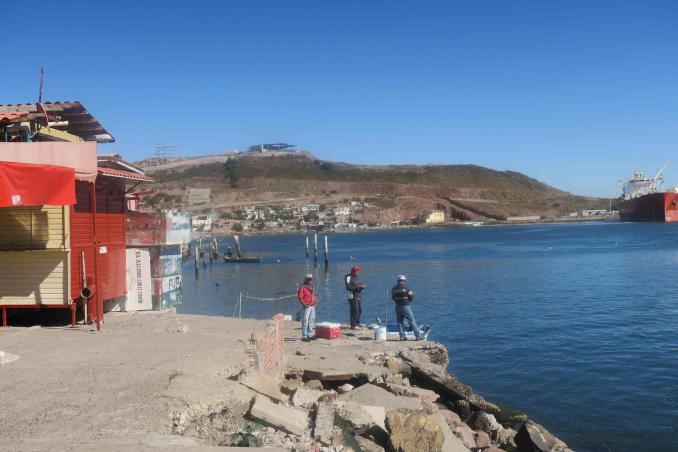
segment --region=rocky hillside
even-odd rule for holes
[[[210,188],[212,193],[210,208],[226,211],[245,205],[256,203],[281,204],[293,202],[314,202],[328,205],[337,204],[358,198],[376,205],[364,213],[364,221],[379,222],[410,219],[434,209],[444,209],[449,217],[464,220],[502,219],[511,216],[538,215],[545,217],[555,217],[577,210],[607,207],[607,200],[576,196],[514,171],[498,171],[474,165],[427,165],[367,166],[319,160],[309,154],[283,155],[241,154],[221,162],[193,165],[189,159],[185,165],[173,165],[170,169],[152,168],[146,169],[158,180],[154,187],[159,192],[147,200],[149,205],[156,208],[179,207],[196,211],[188,204],[188,188]]]

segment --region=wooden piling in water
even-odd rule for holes
[[[309,258],[310,253],[309,248],[309,237],[307,236],[305,237],[306,241],[306,254],[305,252],[306,258]]]
[[[325,268],[329,267],[328,266],[329,259],[329,255],[328,238],[326,234],[324,237],[324,260]]]
[[[199,272],[199,252],[196,248],[196,252],[194,253],[194,257],[195,271],[194,269],[196,279],[198,278]]]
[[[318,257],[318,238],[317,233],[314,233],[314,261],[316,261],[317,263]]]

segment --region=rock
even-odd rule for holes
[[[398,409],[388,413],[386,417],[386,425],[390,434],[389,441],[391,450],[398,452],[440,451],[445,441],[444,434],[440,426],[429,416],[420,411],[414,411],[402,409]]]
[[[286,379],[281,382],[281,387],[280,385],[281,392],[287,395],[292,395],[301,384],[301,382],[297,379]]]
[[[331,390],[333,391],[326,392],[318,399],[319,401],[328,402],[333,402],[337,400],[338,399],[338,395],[335,391]]]
[[[316,379],[313,379],[306,382],[305,385],[308,389],[320,390],[321,391],[324,389],[322,384],[321,381]]]
[[[514,439],[519,452],[563,452],[570,451],[566,444],[554,436],[542,426],[532,421],[528,421],[523,423]]]
[[[353,374],[344,371],[328,369],[319,370],[313,369],[304,369],[304,379],[307,380],[314,380],[314,379],[322,381],[348,381],[355,377]]]
[[[458,414],[452,411],[445,409],[441,409],[439,412],[446,420],[449,426],[452,427],[458,425],[460,425],[462,422]]]
[[[497,437],[496,442],[502,447],[506,449],[512,449],[516,448],[516,444],[514,439],[517,433],[516,431],[510,428],[503,428],[499,433]]]
[[[355,438],[359,445],[361,452],[384,452],[384,448],[372,441],[366,438],[360,436]]]
[[[239,382],[258,393],[266,396],[278,402],[289,402],[289,397],[281,392],[280,386],[274,382],[271,378],[255,370],[249,370],[242,373],[240,377]]]
[[[337,388],[337,390],[339,394],[343,394],[351,391],[354,387],[354,386],[348,383],[345,383]]]
[[[465,423],[461,422],[461,423],[451,426],[452,432],[461,440],[464,445],[470,449],[476,448],[475,432]]]
[[[444,440],[442,448],[442,452],[469,452],[469,448],[453,433],[449,426],[445,417],[440,412],[436,412],[430,416],[441,428],[443,432]]]
[[[491,446],[491,441],[489,436],[486,432],[482,431],[477,431],[476,430],[475,435],[476,448],[481,449],[483,449]]]
[[[439,394],[444,398],[453,401],[465,399],[469,399],[473,394],[470,387],[460,382],[455,376],[448,374],[444,368],[431,362],[427,362],[418,357],[413,357],[410,355],[406,355],[402,358],[412,367],[412,375],[411,380],[417,382],[419,385],[432,390]]]
[[[464,400],[457,400],[454,404],[456,408],[456,410],[462,420],[465,420],[469,418],[471,414],[471,410],[468,401]]]
[[[386,412],[384,406],[375,406],[361,405],[362,410],[368,414],[373,420],[374,424],[378,426],[385,431],[386,429],[385,424],[385,420]]]
[[[337,400],[344,401],[352,401],[362,405],[379,406],[383,406],[387,412],[397,409],[403,409],[418,410],[422,408],[421,402],[418,398],[410,397],[397,396],[386,390],[374,385],[368,383],[340,396]]]
[[[0,350],[0,365],[5,365],[18,360],[20,359],[20,356],[18,355],[6,352]]]
[[[333,436],[333,432],[335,417],[335,411],[334,406],[328,403],[320,402],[317,405],[315,420],[313,431],[313,438],[326,445],[330,445],[330,440]]]
[[[395,375],[399,374],[405,377],[411,377],[412,369],[410,365],[405,363],[401,360],[391,357],[386,359],[385,365],[389,372]]]
[[[502,406],[499,413],[494,415],[503,426],[512,427],[518,424],[526,422],[528,419],[527,415],[519,411],[513,410],[509,408]]]
[[[332,438],[331,444],[334,448],[343,452],[361,452],[361,447],[356,437],[346,432],[341,433],[336,435]]]
[[[424,406],[430,409],[439,397],[439,395],[433,391],[425,389],[409,386],[405,386],[394,384],[388,384],[387,389],[394,394],[402,396],[415,397],[419,398]]]
[[[340,401],[336,403],[335,416],[341,419],[339,426],[344,430],[346,430],[346,426],[350,426],[351,430],[356,433],[361,434],[365,432],[377,423],[372,414],[363,408],[363,406],[355,402],[349,401]],[[383,406],[379,408],[383,410]]]
[[[250,411],[250,416],[255,419],[275,428],[298,436],[302,436],[308,425],[308,412],[294,408],[275,404],[265,397],[257,395]]]
[[[498,423],[493,415],[480,411],[472,413],[468,421],[468,425],[473,429],[482,431],[488,433],[491,437],[501,431],[503,427]]]
[[[483,452],[505,452],[504,449],[499,448],[495,446],[490,446],[489,448],[483,449]]]
[[[291,398],[292,405],[298,407],[309,407],[319,399],[324,393],[321,391],[299,387],[295,391]]]

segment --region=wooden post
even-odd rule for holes
[[[328,238],[326,234],[324,237],[324,262],[326,269],[328,266],[329,249],[328,244]]]
[[[3,327],[7,327],[7,314],[6,309],[4,306],[2,309],[2,325]]]
[[[241,257],[240,240],[238,235],[234,235],[234,239],[236,247],[236,250],[239,260]]]
[[[196,252],[194,253],[195,275],[196,279],[198,279],[199,275],[199,252],[196,248]]]
[[[314,245],[313,243],[314,249],[314,261],[316,261],[317,263],[318,257],[318,238],[317,233],[314,233]]]
[[[309,237],[307,236],[305,237],[306,241],[306,253],[305,251],[306,258],[309,258],[310,254],[309,248],[310,250],[309,243]]]

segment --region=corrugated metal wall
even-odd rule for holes
[[[70,244],[69,221],[69,208],[60,206],[36,206],[30,207],[0,208],[0,273],[0,305],[9,306],[23,306],[44,304],[55,305],[68,304],[70,300],[69,283],[69,265],[68,252]]]

